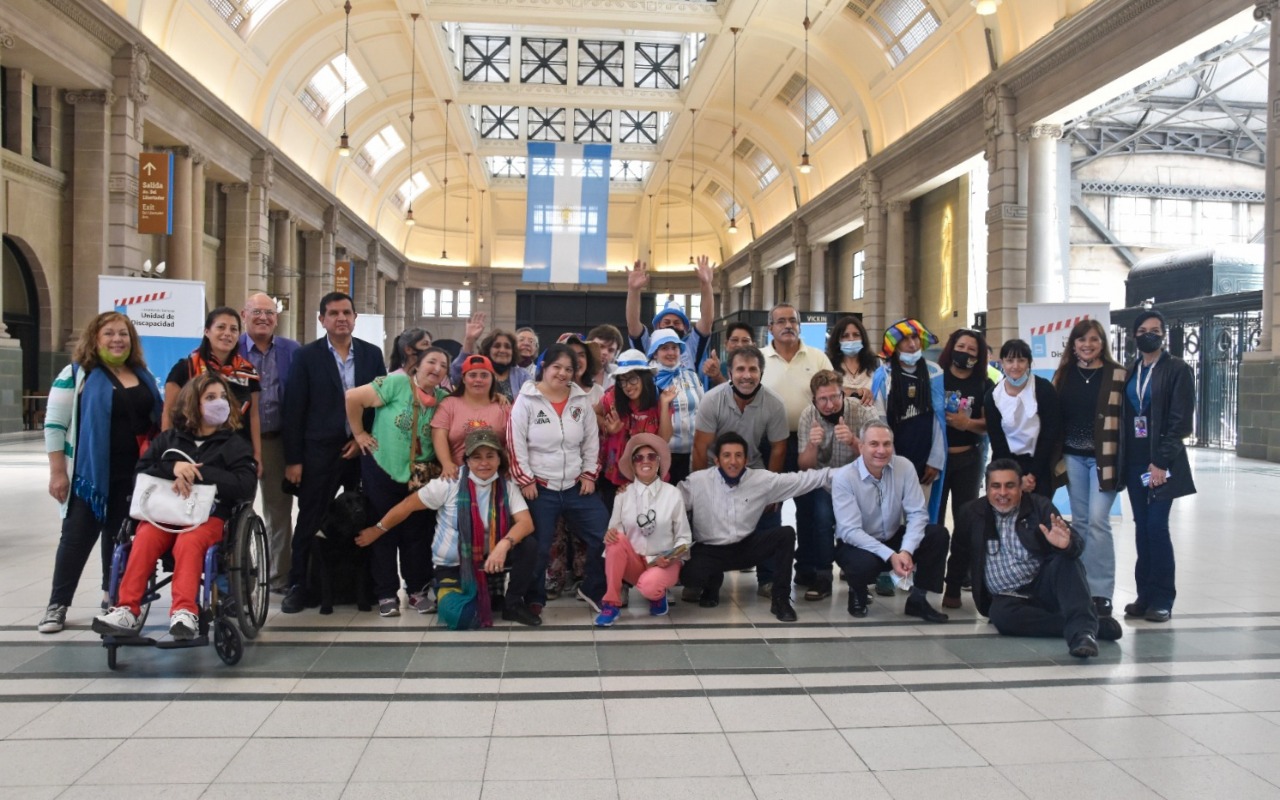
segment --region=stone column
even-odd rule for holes
[[[379,287],[380,271],[380,258],[381,248],[377,239],[370,239],[368,244],[364,283],[365,307],[366,313],[379,313],[380,309],[384,308],[382,292]]]
[[[335,280],[335,263],[337,256],[337,237],[339,221],[339,208],[335,205],[326,206],[323,214],[324,226],[320,243],[320,263],[319,274],[321,290],[317,298],[317,314],[319,297],[334,290]]]
[[[35,106],[37,110],[38,123],[33,130],[33,158],[38,162],[54,168],[65,171],[62,155],[62,119],[63,111],[59,92],[55,87],[41,86],[35,90]]]
[[[70,312],[68,338],[64,349],[71,350],[78,339],[83,326],[92,320],[98,310],[98,293],[97,276],[107,272],[107,251],[105,245],[108,235],[109,116],[108,111],[114,100],[110,91],[68,91],[64,99],[73,109],[73,138],[75,154],[70,188],[71,206],[71,262],[76,268],[70,272]]]
[[[109,193],[108,269],[115,274],[133,273],[140,270],[144,257],[140,236],[137,231],[138,201],[138,160],[143,148],[143,109],[149,99],[150,57],[141,46],[127,45],[116,52],[112,60],[114,102],[111,111],[110,131],[111,135]]]
[[[266,291],[268,286],[267,277],[267,267],[271,256],[269,236],[269,194],[274,182],[273,154],[263,149],[255,155],[251,162],[251,168],[249,196],[248,245],[249,261],[252,271],[249,291]]]
[[[192,160],[190,151],[183,147],[173,148],[174,163],[173,180],[171,188],[173,210],[172,233],[168,238],[166,256],[168,277],[181,280],[190,280],[193,276],[192,263],[193,243],[192,172]]]
[[[402,280],[389,280],[385,282],[383,297],[387,313],[384,319],[385,341],[388,350],[398,334],[406,328],[406,292]],[[389,352],[383,354],[390,356]]]
[[[1245,354],[1240,368],[1237,417],[1238,443],[1236,451],[1239,456],[1280,462],[1280,355],[1275,351],[1280,338],[1280,294],[1277,290],[1277,279],[1280,275],[1280,196],[1280,116],[1280,29],[1276,17],[1280,4],[1277,0],[1256,3],[1254,15],[1257,22],[1270,22],[1270,49],[1266,146],[1264,249],[1264,279],[1259,343],[1256,351]]]
[[[795,253],[795,262],[792,277],[792,284],[789,298],[796,306],[798,310],[804,310],[804,306],[809,300],[812,281],[812,252],[808,240],[808,225],[802,219],[796,218],[792,225],[793,245]]]
[[[1027,210],[1019,195],[1017,138],[1014,130],[1015,99],[1010,89],[1002,84],[989,88],[984,98],[984,114],[986,141],[986,157],[989,171],[987,224],[988,230],[988,327],[985,337],[998,349],[1002,342],[1017,335],[1017,305],[1026,298],[1026,264]]]
[[[226,196],[226,217],[223,223],[222,243],[225,260],[225,269],[220,284],[222,291],[220,299],[210,298],[210,305],[219,305],[226,302],[242,301],[252,291],[257,291],[255,277],[258,271],[250,256],[250,231],[249,227],[250,211],[249,185],[244,183],[221,184],[221,190]]]
[[[862,180],[862,201],[864,217],[864,279],[863,322],[873,342],[878,341],[886,326],[885,298],[886,276],[884,245],[884,210],[880,195],[880,182],[873,172],[867,171]]]
[[[295,334],[299,341],[305,342],[314,339],[314,320],[318,313],[319,302],[325,291],[323,286],[322,247],[323,232],[307,230],[301,233],[304,248],[303,271],[303,286],[300,299],[295,297],[296,309],[296,321]]]
[[[751,303],[751,310],[760,310],[765,309],[765,288],[766,274],[762,267],[760,252],[754,247],[748,251],[748,260],[751,277],[750,291]]]
[[[205,212],[206,184],[204,172],[204,155],[191,149],[191,206],[192,228],[190,266],[192,278],[198,280],[206,280],[204,261],[204,243],[206,227]]]
[[[908,316],[906,297],[906,241],[905,214],[909,208],[909,203],[901,200],[894,200],[885,204],[886,209],[884,243],[885,261],[884,326]]]
[[[1058,143],[1062,136],[1062,127],[1055,125],[1036,125],[1029,129],[1025,137],[1029,147],[1027,215],[1028,219],[1027,244],[1027,298],[1030,303],[1062,302],[1065,298],[1059,223],[1058,196]]]
[[[777,301],[777,291],[778,269],[762,269],[763,281],[761,301],[760,309],[767,311],[771,309]]]
[[[32,73],[18,67],[8,67],[5,72],[5,80],[2,89],[5,97],[4,138],[11,149],[25,157],[31,157],[33,152],[33,100]]]
[[[288,298],[289,310],[281,313],[278,320],[278,329],[284,336],[293,337],[295,313],[293,309],[300,299],[297,295],[297,281],[298,269],[294,257],[294,224],[291,214],[283,209],[270,212],[273,235],[273,253],[271,275],[271,291],[276,298]]]
[[[733,291],[730,283],[728,270],[722,268],[716,278],[718,284],[717,291],[717,302],[721,316],[727,316],[735,311],[734,302]]]
[[[809,302],[810,309],[814,311],[826,311],[826,295],[828,275],[827,261],[828,243],[819,243],[811,246],[810,253],[811,288]]]

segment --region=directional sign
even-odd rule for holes
[[[172,203],[173,153],[143,153],[139,155],[139,193],[138,233],[143,234],[172,234]]]
[[[352,282],[351,277],[351,261],[337,261],[335,264],[335,291],[344,293],[350,295]]]

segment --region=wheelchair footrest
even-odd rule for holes
[[[155,643],[156,649],[179,649],[208,646],[209,642],[209,638],[206,634],[189,640],[162,640]]]
[[[157,642],[154,638],[139,636],[109,635],[102,635],[102,643],[104,647],[111,647],[113,646],[120,647],[155,646]]]

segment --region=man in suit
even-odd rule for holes
[[[333,291],[320,300],[319,321],[327,335],[300,348],[294,358],[285,387],[284,455],[286,480],[298,486],[299,512],[293,536],[289,589],[280,609],[286,613],[297,613],[305,607],[305,582],[311,546],[327,507],[340,486],[358,485],[360,450],[351,435],[345,412],[345,392],[386,374],[382,352],[376,346],[352,337],[356,316],[351,296]],[[366,412],[365,429],[372,426],[372,409]]]

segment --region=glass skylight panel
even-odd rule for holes
[[[371,175],[377,172],[391,157],[404,150],[405,144],[393,126],[388,125],[368,140],[357,155],[357,162]]]
[[[327,123],[336,111],[367,88],[366,84],[359,72],[345,54],[339,54],[328,63],[322,66],[299,94],[299,99],[317,119]],[[344,78],[347,90],[344,95]]]
[[[429,188],[430,184],[424,173],[419,171],[401,184],[395,196],[398,203],[402,208],[406,208],[420,195]]]

